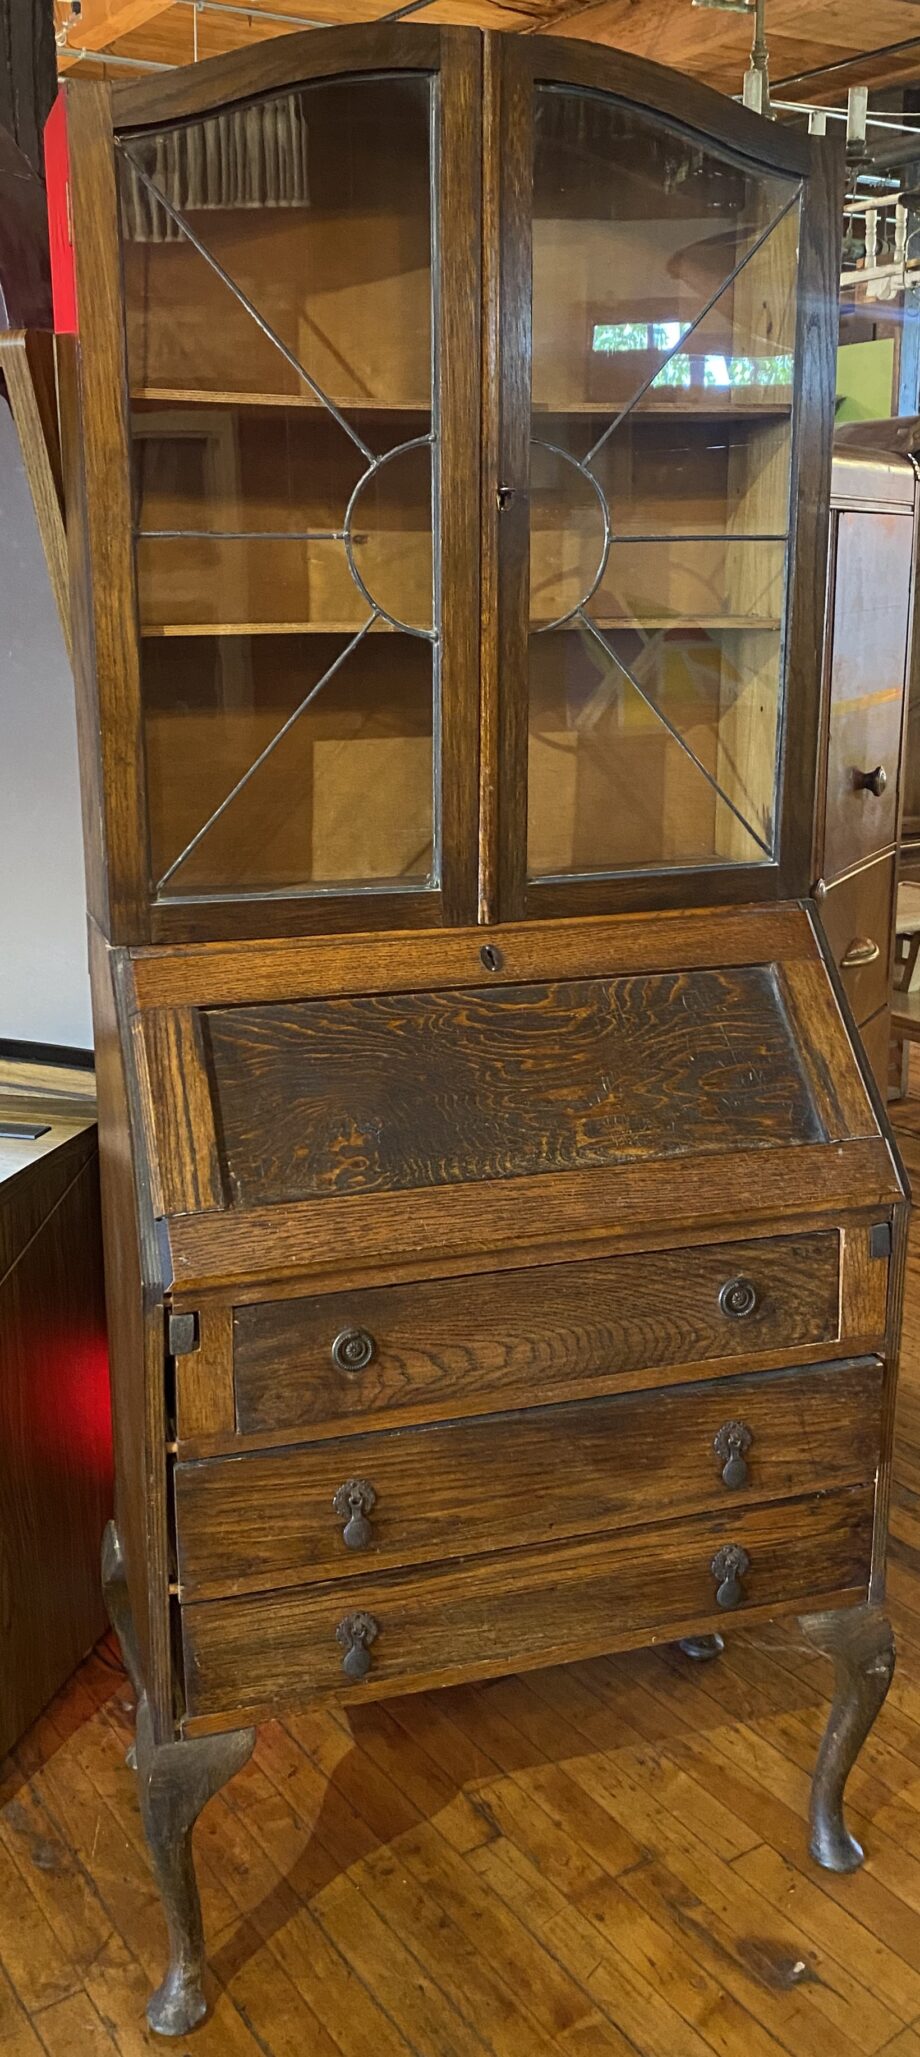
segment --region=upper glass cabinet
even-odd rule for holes
[[[778,747],[782,715],[785,578],[789,527],[801,181],[735,162],[718,148],[602,92],[537,83],[533,110],[527,871],[533,879],[679,867],[762,864],[775,856]]]
[[[471,30],[374,23],[289,36],[161,79],[68,89],[93,673],[102,730],[106,867],[100,919],[117,941],[186,940],[499,920],[808,890],[825,546],[822,513],[833,409],[835,152],[616,50]]]

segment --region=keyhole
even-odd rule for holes
[[[504,956],[500,949],[492,944],[484,944],[480,950],[480,959],[484,967],[491,972],[499,971],[504,965]]]

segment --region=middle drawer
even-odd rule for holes
[[[874,1480],[879,1454],[882,1369],[876,1358],[489,1416],[450,1424],[382,1432],[253,1455],[179,1462],[174,1473],[179,1587],[182,1600],[272,1588],[365,1571],[369,1559],[384,1567],[454,1558],[680,1517],[743,1500],[773,1500]]]

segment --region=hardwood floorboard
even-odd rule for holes
[[[214,2013],[179,2057],[831,2057],[920,2057],[920,1221],[909,1251],[889,1589],[900,1659],[891,1695],[851,1783],[853,1825],[870,1850],[866,1867],[848,1878],[819,1871],[807,1856],[807,1789],[830,1686],[830,1666],[783,1625],[734,1633],[718,1665],[694,1666],[669,1647],[409,1699],[300,1716],[262,1729],[252,1760],[202,1816],[197,1841]],[[0,1769],[0,2057],[136,2057],[164,2046],[145,2029],[144,2001],[162,1966],[163,1932],[125,1752],[130,1732],[130,1690],[107,1638]],[[920,1096],[894,1110],[906,1158],[920,1183]]]

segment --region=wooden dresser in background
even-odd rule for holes
[[[68,85],[69,187],[51,197],[73,229],[79,333],[58,351],[91,924],[117,1485],[104,1579],[137,1691],[140,1807],[170,1926],[170,1968],[148,2011],[155,2031],[184,2035],[204,2011],[201,1922],[189,1845],[196,1813],[252,1749],[257,1719],[331,1695],[385,1695],[672,1638],[695,1658],[717,1654],[719,1624],[792,1614],[837,1664],[836,1694],[813,1785],[812,1851],[841,1871],[862,1861],[842,1817],[844,1780],[891,1679],[894,1650],[881,1605],[906,1214],[903,1174],[811,901],[842,164],[834,148],[609,48],[414,23],[310,31],[137,83]]]
[[[91,1648],[106,1626],[98,1581],[98,1538],[112,1502],[112,1473],[95,1098],[92,1072],[9,1054],[0,1043],[0,1755],[9,1750]]]

